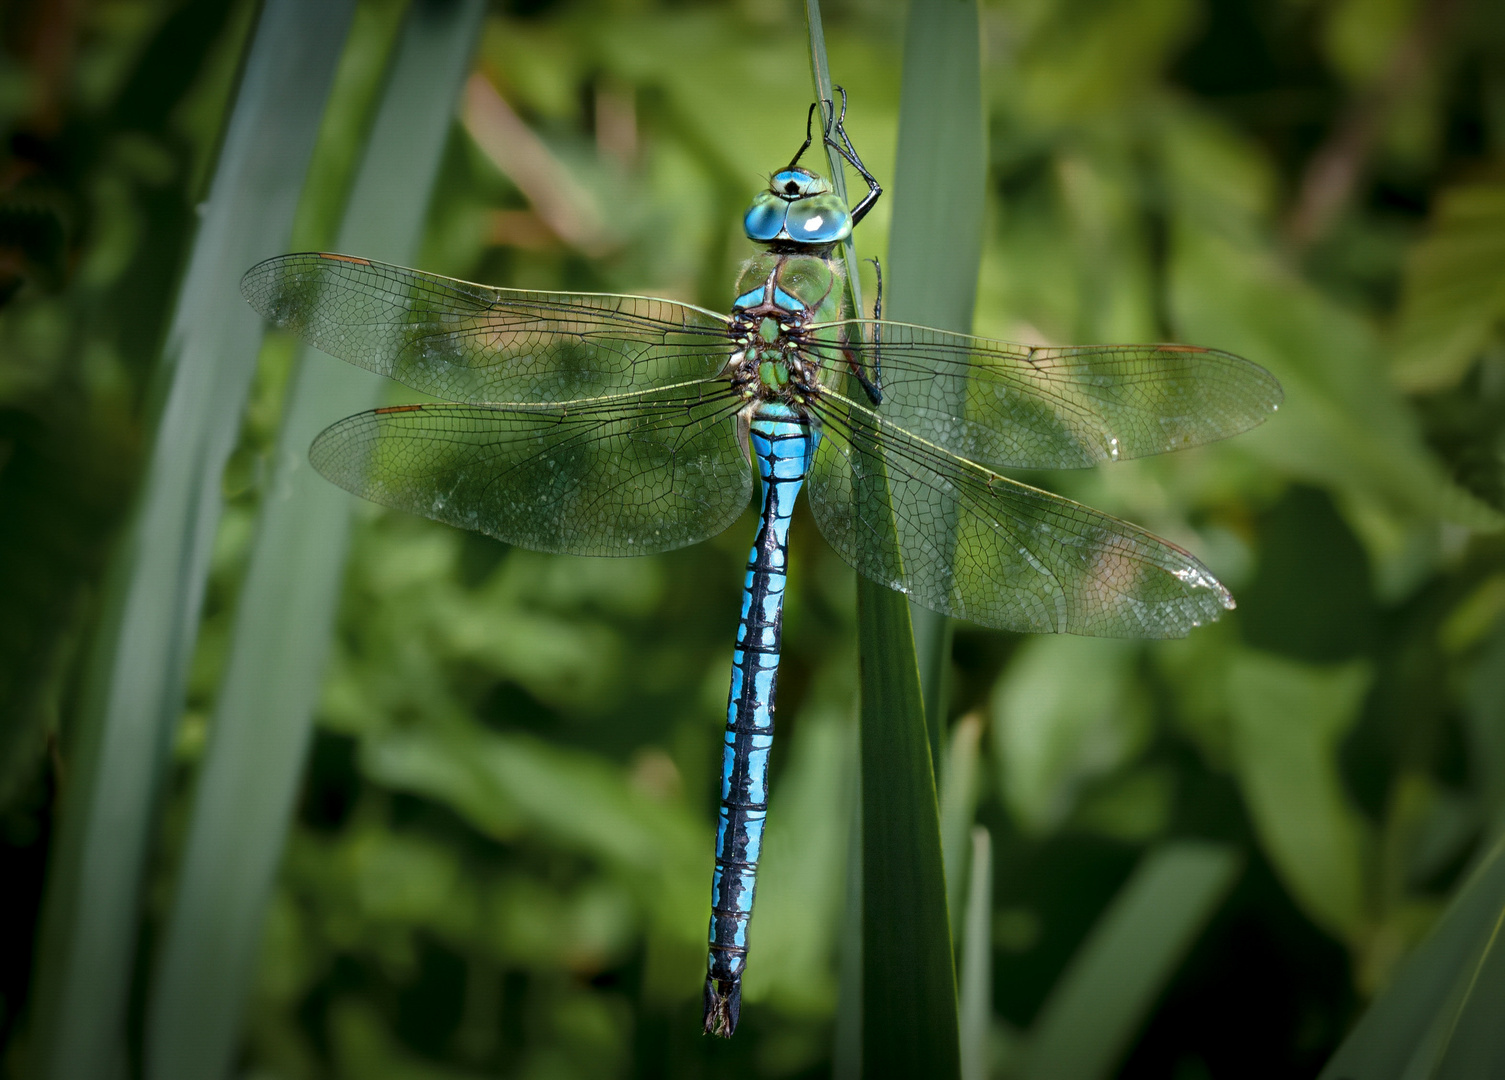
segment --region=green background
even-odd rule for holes
[[[1182,642],[1110,642],[954,629],[940,787],[953,929],[967,957],[987,959],[973,1076],[1314,1077],[1377,997],[1424,1028],[1446,995],[1468,1035],[1468,989],[1500,985],[1494,942],[1466,934],[1434,998],[1385,999],[1408,955],[1496,845],[1505,812],[1505,23],[1485,0],[1009,0],[980,11],[987,178],[976,333],[1050,343],[1180,340],[1232,350],[1277,373],[1287,402],[1262,429],[1226,444],[1084,472],[1024,478],[1145,526],[1193,551],[1233,590],[1239,609]],[[714,541],[665,556],[620,561],[543,556],[360,504],[306,768],[267,916],[234,1070],[252,1077],[820,1076],[845,1068],[843,1026],[857,1007],[841,986],[858,770],[855,581],[800,506],[794,526],[770,818],[741,1028],[729,1044],[698,1035],[708,884],[729,660],[753,513]],[[160,359],[257,10],[253,3],[34,2],[6,9],[0,81],[0,535],[0,1062],[18,1078],[70,1021],[38,1020],[39,922],[65,796],[76,797],[84,681],[129,509],[144,487],[163,392]],[[659,294],[724,310],[741,258],[740,211],[798,144],[811,90],[804,10],[790,3],[623,3],[493,4],[480,35],[473,69],[531,133],[500,154],[462,109],[445,141],[416,266],[499,285]],[[151,818],[122,1039],[126,1074],[144,1067],[147,1019],[209,741],[259,516],[277,493],[277,436],[297,362],[292,341],[268,337],[229,468],[187,694]],[[290,251],[335,247],[405,11],[395,0],[360,0],[297,211]],[[906,7],[863,1],[824,9],[831,74],[851,95],[851,137],[893,197]],[[991,894],[964,920],[972,824],[987,828]],[[859,255],[885,257],[889,198],[858,230]],[[1474,922],[1494,926],[1503,890],[1496,882]]]

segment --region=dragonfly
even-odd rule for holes
[[[730,527],[745,511],[760,480],[759,518],[746,569],[726,718],[704,1001],[704,1032],[729,1038],[737,1026],[764,825],[791,515],[802,486],[820,533],[856,571],[948,616],[1011,631],[1154,638],[1180,637],[1235,606],[1229,592],[1192,554],[1129,523],[1004,476],[1003,469],[1075,469],[1203,444],[1253,428],[1279,407],[1282,388],[1264,368],[1223,351],[1179,344],[1046,347],[1019,345],[881,319],[881,288],[872,320],[851,310],[837,250],[883,194],[846,134],[844,93],[839,115],[829,100],[811,105],[804,143],[744,213],[744,231],[759,248],[742,266],[728,314],[654,296],[525,290],[475,284],[337,253],[290,254],[259,263],[242,279],[242,294],[266,319],[319,349],[440,400],[373,409],[339,421],[315,438],[310,461],[330,481],[364,498],[539,551],[595,556],[641,556],[704,541]],[[801,164],[819,105],[821,141],[868,185],[850,208],[828,181]]]

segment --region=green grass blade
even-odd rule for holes
[[[863,820],[862,1073],[866,1076],[956,1076],[959,1070],[955,987],[934,768],[935,748],[927,725],[907,602],[886,587],[858,578]],[[955,19],[945,5],[917,4],[911,13],[910,42],[923,42],[906,62],[906,101],[913,97],[932,108],[940,98],[923,90],[943,80],[942,69],[956,66],[955,56],[931,45],[938,21],[940,35],[954,45],[956,28],[970,26],[970,56],[978,57],[977,10],[972,4],[961,7],[971,18]],[[816,95],[829,98],[829,78],[818,8],[813,1],[807,4]],[[856,307],[855,272],[850,248],[845,254]],[[828,149],[830,172],[839,180],[843,170]],[[907,123],[924,125],[928,118],[915,112]],[[970,108],[980,117],[980,95]],[[868,495],[886,501],[886,489]],[[873,483],[887,489],[881,477]],[[922,90],[909,91],[911,81]]]
[[[833,1075],[841,1080],[856,1080],[863,1075],[863,1031],[864,1027],[863,960],[865,890],[863,865],[864,821],[863,775],[867,767],[864,761],[858,771],[854,821],[849,837],[850,848],[845,910],[843,920],[844,931],[840,944],[840,985],[833,1053]],[[806,0],[806,15],[811,54],[812,82],[816,101],[833,101],[833,88],[826,54],[819,0]],[[854,312],[863,311],[854,239],[849,235],[842,244],[849,304]],[[826,148],[829,179],[838,195],[848,203],[843,164]],[[864,587],[859,576],[858,588]]]
[[[982,721],[979,714],[973,713],[960,719],[952,730],[941,779],[940,815],[943,857],[947,873],[948,909],[954,929],[961,930],[964,903],[974,876],[969,869],[968,851],[973,846],[972,825],[978,803],[981,774],[980,744],[982,732]]]
[[[1034,1025],[1026,1075],[1031,1080],[1096,1080],[1110,1076],[1170,977],[1237,877],[1242,864],[1237,853],[1222,845],[1177,841],[1147,855],[1090,934],[1051,993]]]
[[[1476,1077],[1500,1075],[1505,1066],[1505,1033],[1500,1022],[1501,1003],[1505,1000],[1505,905],[1497,914],[1486,944],[1470,975],[1468,987],[1450,1031],[1446,1047],[1434,1073],[1437,1080],[1469,1080]]]
[[[993,895],[991,837],[985,826],[974,826],[970,837],[971,855],[968,894],[962,936],[960,995],[960,1052],[962,1080],[987,1080],[989,1073],[989,1041],[993,1014],[992,939]]]
[[[911,6],[906,36],[891,226],[884,315],[888,319],[970,334],[981,258],[986,176],[985,126],[982,103],[979,16],[976,0],[917,0]],[[951,631],[948,618],[914,605],[911,612],[933,754],[939,755],[944,735],[946,674],[949,668]],[[965,408],[965,389],[959,384],[945,388],[959,413]]]
[[[235,440],[258,356],[258,319],[241,300],[237,286],[243,267],[280,251],[289,234],[300,188],[353,6],[351,0],[309,6],[290,0],[269,0],[259,19],[173,317],[158,384],[158,421],[136,508],[110,571],[105,614],[96,635],[70,768],[61,832],[51,867],[37,966],[31,1076],[69,1079],[110,1076],[123,1066],[126,1011],[137,939],[139,899],[167,753],[178,720],[221,503],[221,475]]]
[[[307,446],[328,420],[378,403],[386,381],[316,353],[304,351],[279,436],[276,461],[242,593],[225,680],[220,695],[148,1019],[146,1074],[154,1080],[191,1080],[225,1075],[233,1058],[241,1015],[256,961],[263,911],[279,861],[316,706],[342,579],[351,503],[307,465]],[[428,200],[484,9],[482,0],[451,4],[421,0],[409,10],[337,245],[341,250],[407,263],[416,253]]]
[[[836,102],[825,47],[819,0],[806,0],[806,15],[811,54],[813,88],[817,102]],[[854,236],[848,236],[841,244],[846,271],[848,295],[852,311],[859,314],[863,310]],[[827,174],[837,194],[850,204],[847,195],[843,160],[828,147],[824,147],[828,168]]]
[[[1500,970],[1499,920],[1505,908],[1505,840],[1495,845],[1457,894],[1428,937],[1397,967],[1387,989],[1374,1001],[1324,1068],[1319,1080],[1398,1080],[1402,1078],[1443,1076],[1442,1063],[1461,1064],[1479,1047],[1491,1044],[1497,1056],[1505,1039],[1498,1022],[1500,989],[1490,989]],[[1482,1013],[1496,1021],[1478,1028],[1472,1021]]]
[[[935,785],[909,621],[909,607],[902,595],[859,577],[858,609],[863,827],[863,1075],[867,1077],[954,1077],[959,1071],[956,994]]]

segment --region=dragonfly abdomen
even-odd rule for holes
[[[795,500],[809,467],[818,435],[804,420],[782,416],[755,418],[750,429],[752,449],[763,484],[761,523],[747,566],[742,613],[734,656],[724,747],[722,795],[719,814],[705,1001],[705,1032],[726,1037],[734,1032],[740,1012],[740,980],[745,964],[747,937],[767,807],[768,766],[773,734],[773,712],[780,644],[783,600],[787,576],[787,535]]]

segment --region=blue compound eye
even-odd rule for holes
[[[833,197],[813,197],[808,200],[791,205],[786,218],[785,227],[790,238],[798,242],[817,244],[834,242],[850,234],[851,228],[850,214],[840,200]]]
[[[770,192],[760,192],[746,212],[744,219],[744,229],[749,239],[762,242],[770,241],[777,237],[783,229],[788,204],[777,198]]]

